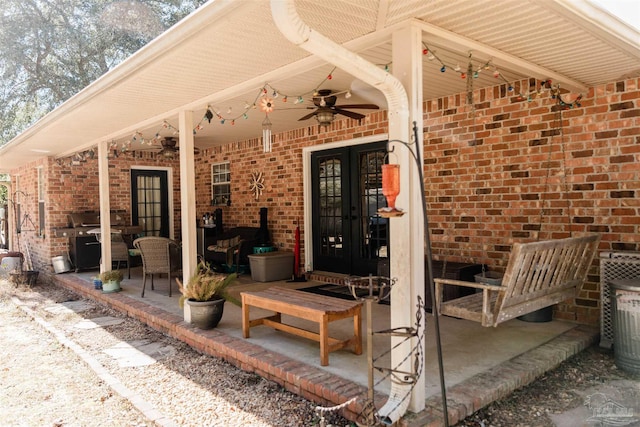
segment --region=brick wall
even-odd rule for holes
[[[98,158],[94,157],[82,162],[72,162],[70,158],[59,160],[45,158],[32,162],[12,172],[12,185],[15,190],[15,177],[19,175],[20,189],[28,195],[22,197],[22,218],[26,212],[38,226],[39,225],[37,191],[37,168],[42,167],[44,172],[46,200],[45,207],[45,229],[41,237],[38,230],[25,230],[20,234],[21,249],[22,253],[29,251],[35,268],[39,270],[52,271],[51,257],[68,254],[69,246],[68,238],[53,236],[54,228],[65,228],[68,224],[67,215],[74,212],[95,212],[99,210]],[[127,224],[131,222],[130,172],[132,166],[172,167],[174,171],[174,181],[172,185],[175,211],[174,224],[176,235],[180,236],[180,190],[178,159],[167,159],[150,152],[124,153],[109,160],[110,197],[111,211],[123,215]],[[14,242],[16,237],[14,232],[12,238]]]
[[[259,226],[259,208],[264,207],[268,208],[268,225],[272,240],[276,245],[286,250],[293,250],[295,243],[295,228],[298,223],[301,231],[301,245],[304,246],[303,191],[302,150],[306,147],[373,135],[386,132],[386,112],[378,112],[371,115],[361,123],[351,119],[337,120],[325,131],[320,132],[317,125],[302,128],[274,135],[272,152],[264,154],[261,139],[254,139],[205,150],[196,165],[196,191],[199,215],[211,211],[215,208],[208,205],[211,199],[211,164],[230,161],[231,175],[231,205],[220,207],[223,211],[223,221],[226,228],[238,226]],[[263,172],[265,189],[257,201],[249,185],[252,172]]]
[[[505,268],[512,242],[565,237],[571,232],[602,232],[601,251],[640,251],[640,92],[636,78],[594,87],[584,95],[581,106],[562,111],[561,127],[555,99],[545,90],[530,101],[518,98],[503,85],[474,91],[475,121],[464,94],[426,101],[424,118],[425,180],[432,243],[436,258],[484,263],[497,270]],[[198,216],[211,211],[211,163],[229,161],[231,166],[232,205],[222,207],[225,226],[258,226],[260,207],[268,207],[268,224],[274,242],[283,249],[293,249],[295,228],[298,220],[304,240],[302,154],[303,147],[386,133],[386,112],[375,112],[360,123],[352,119],[336,120],[326,131],[314,125],[274,135],[273,152],[263,153],[260,139],[247,140],[203,151],[196,159],[196,191]],[[34,168],[42,164],[46,168],[49,197],[47,227],[66,226],[66,213],[78,210],[98,210],[97,159],[76,166],[60,165],[50,158],[47,162],[35,162],[15,172],[21,175],[21,189],[35,194],[37,177]],[[176,234],[179,239],[180,206],[178,160],[163,159],[150,152],[125,154],[109,161],[113,211],[130,211],[129,172],[132,165],[167,166],[174,168],[173,182]],[[595,261],[589,278],[575,302],[559,306],[555,317],[591,324],[597,323],[599,315],[599,267]],[[42,245],[31,244],[38,262],[50,264],[50,257],[60,254],[67,240],[51,238],[47,231]],[[251,172],[263,172],[265,189],[258,201],[249,187]],[[536,83],[523,80],[515,86],[515,93]],[[565,101],[572,101],[576,94],[566,94]]]
[[[544,91],[529,102],[509,93],[504,85],[476,91],[474,95],[475,121],[463,95],[427,101],[425,123],[425,179],[434,252],[449,260],[485,263],[498,270],[505,268],[512,242],[567,237],[571,233],[599,232],[603,235],[600,249],[604,251],[640,251],[640,193],[640,95],[637,78],[592,88],[582,99],[581,106],[562,111],[549,92]],[[599,315],[599,277],[595,261],[589,279],[574,304],[559,305],[556,317],[592,324],[597,323]],[[571,103],[575,94],[566,94],[563,99]]]

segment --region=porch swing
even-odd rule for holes
[[[600,234],[590,234],[586,236],[513,244],[506,269],[500,284],[470,282],[445,278],[434,278],[435,290],[435,305],[437,314],[479,322],[483,327],[496,326],[501,323],[514,318],[526,315],[576,296],[585,279],[599,244]],[[445,286],[451,286],[475,289],[475,293],[446,301],[442,301]],[[566,105],[557,94],[557,99],[559,127],[562,147],[564,147],[562,128],[562,108]],[[567,197],[568,227],[571,228],[570,201]],[[472,92],[468,91],[468,97],[473,107]],[[563,150],[562,165],[563,171],[566,172]],[[542,223],[543,202],[541,207],[540,228]],[[547,189],[550,164],[548,165],[547,176]],[[473,119],[475,125],[475,109],[473,109]],[[550,157],[552,143],[548,149]],[[564,190],[566,194],[566,184]]]

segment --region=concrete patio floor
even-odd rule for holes
[[[133,267],[130,278],[122,282],[122,293],[107,294],[94,290],[91,279],[97,272],[91,271],[53,275],[55,281],[88,297],[101,301],[191,345],[202,352],[220,357],[241,368],[272,379],[291,391],[325,406],[337,405],[356,396],[367,397],[368,369],[365,335],[363,339],[364,353],[358,357],[348,349],[329,353],[329,366],[320,366],[319,343],[261,326],[252,328],[250,339],[242,339],[241,308],[227,302],[222,320],[215,330],[201,331],[184,322],[176,283],[172,285],[172,297],[168,296],[167,277],[155,278],[155,290],[151,290],[148,279],[144,299],[140,296],[142,285],[142,267]],[[526,322],[515,319],[494,328],[484,328],[473,322],[441,316],[440,321],[449,421],[452,425],[493,401],[532,381],[564,360],[595,343],[598,335],[598,329],[557,320],[542,323]],[[407,426],[443,425],[442,410],[433,317],[426,314],[427,330],[425,340],[426,410],[418,414],[410,414],[402,421]],[[273,286],[299,288],[317,285],[322,282],[254,282],[249,275],[242,275],[231,291],[237,295],[243,291],[261,290]],[[373,331],[389,329],[389,305],[372,304]],[[353,333],[353,321],[346,319],[330,323],[331,336],[346,337]],[[376,406],[380,407],[388,398],[390,383],[376,375]],[[389,336],[374,336],[374,359],[389,350]],[[359,400],[342,411],[346,417],[355,420],[363,402]],[[317,325],[294,319],[286,318],[287,323],[317,331]],[[390,367],[388,356],[376,360],[376,366]],[[260,310],[251,309],[251,318],[261,316]],[[366,303],[363,312],[363,333],[366,329]]]

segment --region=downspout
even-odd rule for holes
[[[297,12],[293,0],[271,0],[271,8],[274,21],[278,28],[292,43],[350,73],[381,91],[387,99],[389,121],[398,120],[406,125],[407,135],[410,127],[409,118],[409,100],[402,83],[395,77],[351,51],[338,44],[309,27],[300,17]],[[405,398],[412,388],[410,384],[399,384],[392,381],[388,400],[378,412],[380,417],[385,424],[393,424],[405,414],[411,399]]]

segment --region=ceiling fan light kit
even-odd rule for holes
[[[324,110],[322,111],[318,111],[315,115],[316,120],[318,121],[319,125],[324,126],[329,126],[333,121],[335,117],[334,113],[332,111],[328,110]]]

